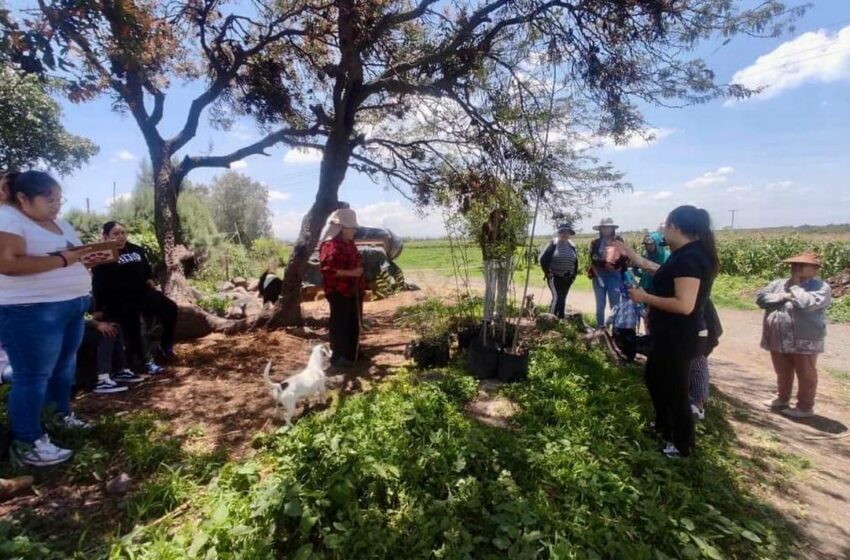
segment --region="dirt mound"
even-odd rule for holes
[[[827,280],[832,290],[833,297],[838,298],[843,297],[849,293],[850,293],[850,267],[832,277]]]

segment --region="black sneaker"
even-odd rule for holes
[[[118,385],[108,374],[98,375],[98,380],[93,392],[97,394],[113,394],[127,391],[129,387]]]
[[[125,369],[121,371],[112,375],[112,379],[116,382],[121,383],[141,383],[144,379],[140,376],[136,374],[130,369]]]

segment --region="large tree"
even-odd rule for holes
[[[419,185],[449,150],[461,151],[469,144],[487,150],[490,139],[511,134],[503,122],[511,116],[504,111],[504,83],[525,80],[519,73],[532,73],[541,51],[557,61],[557,73],[573,99],[595,116],[583,132],[588,138],[611,137],[621,142],[645,124],[636,103],[698,103],[723,95],[747,95],[742,88],[716,84],[712,73],[701,60],[688,60],[683,56],[702,39],[739,33],[775,35],[798,13],[775,0],[766,0],[753,9],[742,9],[732,0],[489,0],[444,2],[436,0],[335,0],[315,15],[308,47],[299,52],[296,68],[308,112],[301,113],[305,138],[289,142],[323,152],[316,199],[306,216],[284,276],[284,295],[278,304],[272,324],[290,324],[300,321],[299,290],[310,253],[328,216],[338,205],[338,191],[349,167],[386,180],[404,192],[412,185]],[[446,105],[462,119],[444,121],[437,134],[411,136],[397,133],[411,115],[429,105]],[[267,122],[276,122],[276,106],[261,95],[251,98]],[[560,122],[557,130],[574,130],[568,122]],[[577,168],[572,180],[579,181],[582,171]]]
[[[242,3],[213,0],[162,2],[153,0],[39,0],[23,11],[27,15],[20,24],[6,13],[0,14],[0,45],[9,58],[29,72],[62,78],[64,90],[72,101],[83,102],[103,94],[110,95],[117,110],[129,113],[145,140],[153,169],[156,233],[167,269],[166,291],[177,299],[192,300],[179,262],[183,251],[177,204],[182,182],[192,170],[204,167],[225,167],[252,154],[261,154],[290,135],[303,135],[311,131],[296,120],[297,82],[286,77],[290,56],[308,33],[310,2],[263,0]],[[214,123],[226,129],[231,123],[229,116],[257,92],[264,92],[266,100],[276,105],[277,128],[266,128],[262,138],[239,149],[220,155],[183,153],[197,133],[201,119],[210,116]],[[178,88],[199,92],[181,118],[183,125],[175,132],[165,132],[162,125],[169,93]],[[275,69],[273,82],[264,82],[265,75],[257,72],[258,67]],[[274,46],[275,60],[264,57]]]
[[[62,110],[58,103],[51,97],[46,84],[35,76],[23,73],[7,63],[0,63],[0,169],[46,168],[63,175],[67,174],[83,165],[98,152],[98,147],[89,140],[69,133],[61,124]]]
[[[256,239],[270,237],[272,233],[271,214],[268,205],[268,190],[266,186],[239,173],[229,171],[215,178],[209,190],[209,198],[210,206],[216,225],[220,232],[234,234],[246,248],[250,248]]]

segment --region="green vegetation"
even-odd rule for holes
[[[84,488],[94,486],[99,493],[106,482],[120,473],[127,473],[132,479],[131,489],[117,507],[95,502],[94,508],[84,505],[82,500],[73,500],[58,508],[48,508],[44,511],[18,510],[16,514],[0,521],[0,557],[24,560],[45,560],[103,558],[110,544],[137,525],[152,521],[184,503],[210,481],[224,463],[225,454],[219,451],[210,453],[187,451],[192,436],[174,437],[168,423],[151,413],[142,411],[120,416],[108,416],[100,419],[91,432],[64,429],[60,426],[51,426],[51,434],[56,442],[75,451],[74,459],[66,465],[50,469],[29,470],[42,490],[67,483]],[[5,402],[8,389],[5,385],[0,392],[0,424],[7,425]],[[7,463],[0,463],[0,479],[21,474]],[[74,510],[68,510],[67,505],[73,505]]]
[[[423,373],[407,371],[370,393],[344,398],[334,411],[305,417],[295,428],[257,437],[258,455],[250,462],[225,466],[214,483],[193,502],[199,510],[185,522],[139,529],[134,537],[114,544],[111,558],[356,558],[540,558],[787,558],[790,535],[777,514],[748,494],[732,433],[718,408],[700,435],[700,454],[688,461],[662,460],[654,440],[642,432],[648,404],[638,375],[612,367],[573,340],[550,343],[535,350],[530,380],[507,391],[523,410],[511,432],[486,426],[465,417],[464,406],[476,395],[476,383],[455,367]]]

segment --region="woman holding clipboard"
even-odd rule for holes
[[[90,304],[91,276],[81,261],[87,251],[77,248],[82,244],[70,224],[58,218],[63,199],[61,187],[49,174],[38,171],[28,171],[20,173],[7,173],[2,179],[3,203],[0,207],[0,335],[15,376],[7,403],[13,438],[10,454],[14,462],[34,466],[47,466],[62,463],[71,457],[72,451],[54,445],[42,426],[42,413],[45,408],[52,408],[65,426],[71,428],[89,428],[88,424],[76,418],[70,407],[71,389],[75,378],[76,354],[84,333],[84,315]]]

